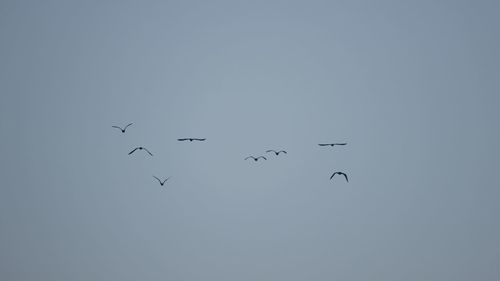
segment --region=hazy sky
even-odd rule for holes
[[[500,81],[500,3],[494,1],[99,1],[0,1],[0,280],[40,280],[55,281],[78,280],[292,281],[317,280],[443,281],[500,280],[500,181],[497,174],[500,166]],[[258,162],[242,160],[249,155],[260,155],[268,149],[285,149],[290,153]],[[333,171],[346,171],[351,182],[328,179]],[[207,137],[204,143],[179,143],[177,137]],[[126,154],[140,144],[154,152],[154,158],[142,153]],[[346,147],[322,148],[316,143],[347,141]],[[110,127],[134,122],[125,135]],[[173,177],[163,188],[151,176]]]

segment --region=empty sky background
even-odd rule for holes
[[[4,1],[0,3],[0,280],[219,280],[310,280],[459,281],[500,279],[500,179],[500,130],[500,67],[500,4],[494,1]],[[258,162],[242,160],[249,155],[259,155],[268,149],[286,149],[290,153]],[[140,144],[154,152],[154,158],[138,152],[128,157],[129,151]],[[204,143],[179,143],[177,137],[207,137]],[[328,178],[336,170],[348,172],[350,182]],[[316,143],[347,141],[346,147],[322,148]],[[134,122],[125,135],[110,127]],[[173,177],[163,188],[151,177]]]

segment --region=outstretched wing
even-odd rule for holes
[[[286,154],[287,154],[287,152],[283,150],[282,150],[278,152],[278,154],[282,152]]]
[[[163,184],[169,180],[171,178],[169,177],[165,179],[162,184]]]
[[[180,141],[185,141],[189,139],[186,138],[183,138],[179,139],[176,140]]]
[[[320,146],[330,146],[332,144],[317,144]]]
[[[195,138],[193,140],[200,141],[204,141],[207,139],[205,138],[200,138],[202,139]]]
[[[153,156],[153,154],[147,149],[143,147],[144,150],[149,154],[151,155],[149,156]]]
[[[245,160],[246,160],[250,158],[255,159],[253,156],[249,156],[244,159]]]
[[[126,130],[127,128],[133,124],[134,123],[129,123],[128,126],[127,124],[123,130]]]
[[[346,145],[348,143],[335,143],[335,145]]]
[[[120,130],[124,130],[120,127],[118,126],[113,126],[111,127],[116,128]]]
[[[128,155],[130,155],[136,151],[136,150],[140,148],[137,147],[136,148],[129,152]]]
[[[336,172],[332,174],[330,178],[330,181],[334,176],[336,174],[338,174]]]
[[[157,177],[153,175],[153,177],[157,180],[158,180],[159,183],[162,184],[161,180]]]
[[[348,177],[345,173],[339,173],[342,174],[345,178],[348,183],[349,182]]]
[[[258,158],[257,156],[257,159],[262,158],[265,160],[267,160],[267,158],[263,156],[259,156]]]

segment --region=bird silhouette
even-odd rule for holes
[[[245,160],[250,159],[250,158],[254,160],[254,161],[258,161],[259,158],[261,158],[265,160],[267,160],[267,158],[263,156],[253,157],[255,156],[249,156],[244,159]]]
[[[120,130],[121,130],[122,133],[125,133],[126,129],[134,123],[130,123],[127,125],[123,128],[122,128],[118,126],[113,126],[111,127],[116,128]]]
[[[137,147],[133,149],[133,150],[128,153],[128,155],[131,155],[133,153],[137,150],[145,150],[150,156],[154,156],[153,155],[149,150],[144,147],[140,146],[142,147]]]
[[[267,150],[266,153],[273,152],[276,154],[274,155],[280,155],[278,154],[283,153],[287,154],[287,152],[283,150],[278,151],[272,150]]]
[[[334,179],[333,178],[336,174],[341,175],[343,175],[345,178],[347,182],[349,182],[348,179],[347,175],[345,173],[341,172],[335,172],[331,175],[330,180]]]
[[[345,145],[348,143],[324,143],[320,144],[317,145],[321,146],[332,146],[332,147],[336,145]]]
[[[180,141],[185,141],[189,140],[190,142],[195,141],[204,141],[207,139],[203,138],[181,138],[177,140]]]
[[[158,183],[159,182],[162,187],[165,183],[167,181],[171,178],[169,177],[162,181],[157,177],[153,175],[153,176],[157,181],[158,179]]]

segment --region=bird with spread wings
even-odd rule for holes
[[[185,141],[189,140],[190,142],[195,141],[204,141],[207,139],[203,138],[180,138],[176,140],[181,141]]]
[[[345,173],[341,172],[335,172],[331,175],[330,180],[332,180],[335,175],[343,175],[345,178],[347,182],[349,182],[348,177]]]
[[[340,145],[342,146],[348,144],[346,143],[322,143],[317,145],[322,146],[332,146],[332,147],[336,145]]]
[[[133,150],[128,153],[128,155],[130,155],[136,151],[139,150],[143,150],[147,152],[150,156],[154,156],[153,155],[147,148],[140,146],[141,147],[137,147],[133,149]]]
[[[276,154],[274,155],[279,155],[281,153],[287,154],[288,153],[284,150],[277,151],[275,150],[267,150],[266,153],[273,152]]]
[[[253,157],[255,156],[249,156],[247,157],[243,160],[252,159],[255,161],[257,161],[262,158],[262,159],[267,160],[267,158],[263,156]]]
[[[134,123],[130,123],[123,128],[120,127],[115,125],[111,127],[119,129],[122,133],[125,133],[128,127],[132,125]]]
[[[165,183],[166,182],[171,178],[169,177],[167,178],[162,181],[157,177],[153,175],[153,176],[157,181],[158,179],[158,183],[159,182],[162,187]]]

